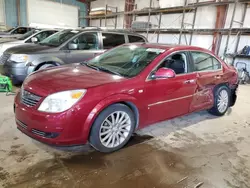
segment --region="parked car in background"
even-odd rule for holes
[[[1,43],[1,38],[13,38],[18,37],[30,31],[31,30],[35,29],[31,27],[16,27],[16,28],[8,30],[8,32],[1,32],[0,35],[0,41]]]
[[[36,43],[40,42],[51,35],[59,31],[56,29],[34,29],[19,37],[15,39],[10,39],[11,41],[0,44],[0,56],[2,55],[5,50],[11,47],[18,46],[23,44]],[[1,59],[0,62],[1,64]]]
[[[12,80],[14,84],[20,83],[25,79],[27,75],[35,71],[43,69],[50,67],[53,67],[70,63],[81,62],[88,59],[92,58],[98,54],[102,53],[106,50],[125,43],[134,42],[145,42],[148,40],[143,36],[135,33],[116,30],[105,30],[94,28],[90,29],[86,29],[74,30],[70,29],[59,32],[47,38],[41,42],[37,44],[28,44],[10,48],[5,51],[1,58],[1,63],[4,64],[4,75],[9,76]]]
[[[126,44],[108,51],[86,62],[38,71],[30,75],[25,81],[21,89],[16,95],[14,107],[17,126],[22,132],[35,139],[52,145],[65,146],[84,144],[88,142],[96,149],[102,152],[111,152],[122,148],[128,141],[134,131],[154,123],[201,110],[207,110],[212,114],[219,116],[224,115],[230,106],[235,105],[238,85],[238,75],[234,67],[226,64],[214,54],[207,50],[197,47],[139,43],[135,44]]]

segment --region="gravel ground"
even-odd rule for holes
[[[70,148],[53,148],[35,141],[21,133],[16,128],[13,111],[13,96],[7,96],[0,92],[0,102],[1,106],[0,115],[0,188],[36,188],[40,187],[53,188],[81,187],[92,188],[104,187],[113,188],[133,187],[148,188],[182,188],[186,187],[217,188],[245,188],[250,187],[250,152],[249,148],[250,142],[250,86],[240,86],[237,104],[223,117],[215,117],[210,115],[205,111],[184,116],[168,121],[157,123],[137,132],[127,146],[123,149],[117,152],[110,154],[104,154],[94,151],[88,145],[80,147]]]

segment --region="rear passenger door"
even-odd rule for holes
[[[222,65],[218,59],[214,56],[210,54],[202,52],[201,52],[194,51],[190,52],[193,62],[193,71],[197,73],[197,90],[194,96],[190,111],[194,111],[209,108],[213,103],[213,90],[214,86],[223,83],[223,72]]]
[[[125,35],[124,34],[112,33],[106,32],[102,32],[102,45],[104,50],[107,50],[123,44],[126,43]]]

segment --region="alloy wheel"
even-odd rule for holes
[[[225,90],[221,90],[221,92],[219,94],[218,98],[218,102],[217,107],[218,105],[218,110],[220,113],[224,113],[227,109],[228,107],[229,99],[228,92]]]
[[[131,127],[132,125],[130,116],[125,112],[123,111],[116,111],[111,114],[102,122],[99,133],[99,137],[102,144],[103,145],[108,148],[114,148],[122,144],[127,138],[131,129]]]

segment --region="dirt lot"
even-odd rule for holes
[[[18,131],[15,124],[13,112],[13,96],[6,96],[2,93],[0,96],[1,109],[0,114],[0,188],[36,188],[40,187],[53,188],[97,188],[101,187],[116,188],[131,188],[135,187],[146,188],[182,188],[186,187],[191,188],[197,187],[206,188],[245,188],[250,187],[250,152],[249,148],[250,142],[250,86],[241,86],[239,92],[239,97],[236,106],[229,110],[225,117],[218,118],[210,115],[206,112],[200,112],[156,124],[137,132],[137,133],[125,148],[117,152],[110,154],[104,154],[94,151],[88,146],[69,148],[52,148],[31,139]]]

